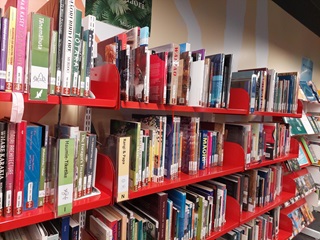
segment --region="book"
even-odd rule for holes
[[[179,77],[177,95],[177,104],[182,105],[188,105],[189,99],[190,83],[191,85],[190,74],[190,66],[192,58],[191,59],[191,54],[190,50],[188,51],[183,51],[183,49],[181,49],[181,43],[180,45],[180,51],[179,72]]]
[[[96,171],[95,164],[97,156],[97,135],[93,133],[87,133],[87,157],[85,173],[86,179],[86,190],[85,195],[91,194],[92,193],[92,189],[94,185],[93,178],[95,171]]]
[[[130,66],[130,45],[128,44],[126,44],[126,48],[120,51],[119,56],[119,65],[118,70],[119,68],[120,82],[120,99],[125,101],[129,101],[129,88],[130,74],[129,70]],[[151,62],[151,57],[150,60]],[[151,75],[151,70],[150,73]]]
[[[64,20],[63,33],[62,57],[62,64],[61,73],[62,71],[61,86],[62,86],[61,91],[62,95],[70,95],[71,89],[71,83],[73,82],[72,77],[73,50],[74,46],[74,40],[75,18],[76,20],[75,13],[76,15],[75,9],[75,5],[74,0],[69,0],[65,2]]]
[[[6,81],[6,91],[10,91],[9,92],[13,90],[13,75],[14,65],[13,67],[14,61],[14,55],[15,49],[14,51],[15,46],[15,42],[16,22],[17,8],[13,7],[14,6],[10,6],[6,9],[5,16],[6,17],[7,17],[9,21],[8,30],[8,37],[7,60]]]
[[[0,39],[1,37],[0,46],[0,90],[3,91],[6,89],[6,76],[7,64],[8,36],[9,22],[8,18],[4,17],[1,17],[1,22]]]
[[[69,239],[72,240],[78,240],[79,238],[80,229],[79,227],[79,223],[71,217],[70,216],[69,223]]]
[[[48,93],[52,95],[56,94],[55,93],[56,80],[57,66],[56,67],[57,61],[57,50],[58,32],[55,30],[53,30],[51,36],[50,42],[49,69],[49,74],[50,78],[49,79],[50,83],[49,85],[49,89]]]
[[[25,75],[24,74],[26,65],[25,67],[26,49],[27,26],[28,14],[28,9],[29,1],[21,0],[13,0],[9,2],[11,6],[16,8],[16,24],[15,31],[14,52],[13,75],[13,91],[19,92],[23,92],[24,90]]]
[[[41,127],[33,124],[28,123],[27,127],[26,136],[26,149],[25,164],[24,181],[23,204],[23,211],[34,209],[38,207],[38,203],[40,171],[40,160],[41,148],[42,132]]]
[[[58,149],[58,171],[57,182],[56,195],[57,197],[55,205],[55,216],[59,217],[70,214],[72,213],[73,195],[73,173],[75,146],[74,139],[70,138],[70,139],[65,138],[63,139],[58,139],[57,143]]]
[[[7,122],[3,121],[0,121],[0,141],[1,145],[0,152],[0,216],[4,216],[4,198],[5,184],[6,170],[5,172],[6,165],[7,145]]]
[[[130,136],[122,136],[110,135],[106,137],[105,143],[101,149],[101,152],[107,155],[111,160],[114,166],[115,170],[115,182],[114,197],[116,202],[120,202],[128,199],[129,189],[129,172],[130,148],[130,143],[131,141]]]
[[[48,76],[49,60],[50,38],[50,30],[51,20],[49,17],[39,14],[35,13],[31,13],[31,18],[30,25],[29,29],[31,30],[30,41],[30,52],[29,73],[30,77],[29,94],[29,99],[31,100],[46,101],[48,96]]]
[[[112,230],[112,238],[114,239],[118,239],[118,219],[108,212],[107,209],[108,208],[99,208],[93,209],[92,214],[95,218],[97,218],[108,227]],[[120,239],[120,236],[119,237]]]
[[[100,220],[92,215],[90,215],[90,218],[89,229],[92,235],[96,237],[96,239],[102,240],[103,239],[112,239],[112,230],[108,227]]]
[[[77,198],[79,198],[85,195],[86,189],[86,185],[84,173],[85,173],[85,169],[87,145],[87,141],[86,137],[87,133],[86,131],[80,130],[79,135],[77,139],[77,143],[74,142],[73,144],[77,144],[77,153],[78,155],[76,159],[77,159],[76,166],[77,164],[77,179],[75,185],[76,183],[77,193]]]
[[[110,134],[121,136],[131,136],[130,145],[130,169],[129,173],[130,183],[129,185],[132,190],[137,190],[142,186],[141,174],[140,174],[142,166],[141,167],[140,148],[140,136],[141,124],[140,122],[130,121],[111,119],[110,122]]]

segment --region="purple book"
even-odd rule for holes
[[[8,35],[8,27],[9,23],[8,18],[4,17],[1,17],[1,25],[0,38],[1,36],[0,45],[0,90],[3,91],[5,90],[6,78],[7,59],[7,55]]]

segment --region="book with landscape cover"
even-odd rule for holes
[[[0,45],[0,90],[3,91],[6,89],[6,75],[7,67],[8,39],[9,20],[5,17],[1,17],[1,21],[0,40],[1,38]]]
[[[130,169],[129,173],[130,183],[129,185],[132,190],[136,191],[141,185],[141,173],[140,175],[141,170],[140,147],[140,136],[141,124],[140,122],[112,119],[110,121],[110,134],[120,136],[131,136],[130,147]]]
[[[130,143],[131,141],[130,136],[122,136],[110,135],[106,137],[105,143],[101,149],[102,153],[106,154],[110,158],[113,163],[115,170],[115,175],[116,175],[114,187],[115,187],[114,191],[114,195],[116,202],[120,202],[128,199],[129,189],[129,171],[130,149]]]
[[[49,17],[39,14],[35,13],[31,13],[30,30],[31,28],[30,45],[30,52],[29,75],[30,73],[29,99],[32,100],[46,101],[48,96],[48,76],[49,60],[50,38],[50,30],[51,20]]]
[[[166,51],[164,52],[152,53],[150,56],[150,81],[149,102],[153,103],[164,104],[166,103],[166,98],[167,90],[166,92],[167,78],[167,72],[168,56],[168,52]]]

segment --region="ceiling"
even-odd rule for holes
[[[300,22],[313,32],[320,37],[320,0],[273,0],[273,1]]]

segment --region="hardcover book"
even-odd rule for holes
[[[190,72],[191,57],[191,53],[192,52],[188,51],[181,52],[181,48],[180,50],[180,54],[179,71],[179,77],[177,95],[177,104],[182,105],[188,105],[189,99],[190,83],[191,85]]]
[[[0,121],[0,142],[1,146],[0,151],[0,216],[4,216],[4,210],[3,208],[4,204],[4,200],[5,182],[6,173],[5,169],[6,165],[7,145],[7,122],[3,121]]]
[[[85,195],[86,189],[86,187],[84,188],[82,187],[86,186],[86,185],[84,173],[85,171],[86,156],[87,146],[87,141],[86,137],[87,133],[88,132],[80,130],[79,132],[78,143],[73,142],[78,145],[77,149],[77,153],[78,155],[76,159],[77,159],[77,164],[76,162],[77,168],[77,179],[76,184],[77,190],[77,194],[76,198],[79,198]]]
[[[35,13],[31,13],[31,20],[30,25],[31,31],[30,44],[30,61],[29,72],[30,76],[29,97],[30,100],[46,101],[48,94],[48,79],[49,71],[48,73],[49,63],[50,35],[50,30],[51,20],[49,17],[39,14]]]
[[[87,181],[86,186],[86,190],[85,195],[93,193],[92,192],[92,187],[94,186],[93,179],[94,172],[96,171],[94,164],[96,162],[97,146],[96,148],[97,142],[97,138],[96,134],[91,133],[87,133],[87,158],[85,174]]]
[[[55,30],[53,30],[51,34],[50,44],[49,63],[49,77],[50,75],[49,82],[50,80],[49,89],[49,94],[54,95],[55,93],[56,79],[57,65],[56,67],[57,57],[57,48],[58,32]]]

